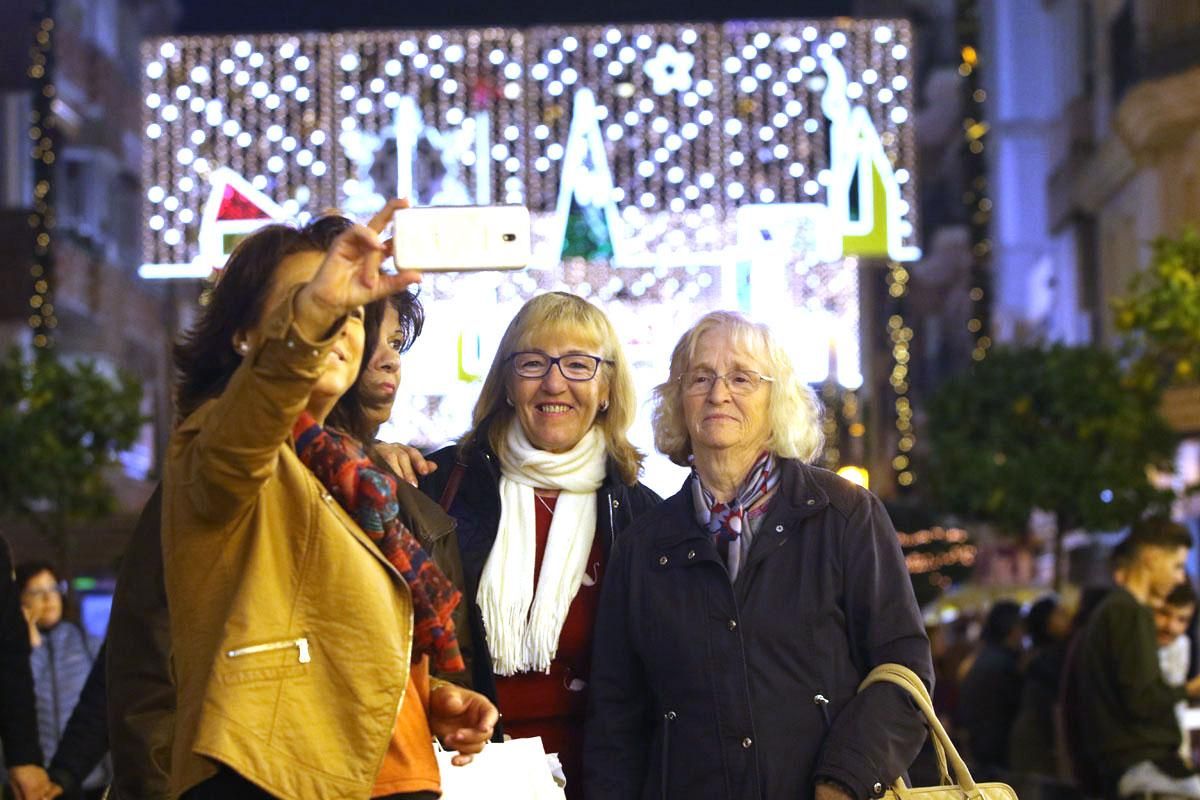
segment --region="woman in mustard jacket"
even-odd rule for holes
[[[189,798],[285,797],[296,798],[436,798],[439,787],[431,733],[466,758],[484,746],[497,716],[487,699],[463,689],[414,685],[428,669],[458,658],[450,611],[458,597],[400,522],[388,526],[386,502],[362,516],[364,506],[388,488],[351,450],[336,450],[336,461],[376,480],[365,493],[355,482],[344,486],[325,473],[332,448],[350,445],[325,435],[323,419],[357,376],[363,348],[362,307],[420,280],[415,272],[381,273],[386,250],[378,235],[400,203],[393,202],[364,227],[330,216],[299,230],[276,224],[253,234],[236,249],[196,324],[175,350],[180,423],[171,437],[165,468],[162,541],[177,698],[170,792]]]

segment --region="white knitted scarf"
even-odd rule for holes
[[[503,676],[532,671],[548,672],[567,613],[584,576],[595,533],[596,519],[596,492],[605,476],[606,452],[604,436],[593,426],[574,448],[564,453],[553,453],[533,447],[518,421],[510,425],[501,462],[499,530],[481,576],[477,597],[496,674]],[[536,589],[533,581],[536,553],[536,519],[534,487],[559,490]]]

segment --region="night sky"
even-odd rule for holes
[[[207,33],[357,30],[367,28],[408,28],[475,26],[488,24],[521,26],[551,23],[616,22],[689,20],[705,21],[729,19],[825,17],[851,13],[852,0],[629,0],[610,0],[606,2],[570,0],[430,0],[426,2],[371,0],[182,0],[183,13],[177,28],[179,33]]]

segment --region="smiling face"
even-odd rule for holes
[[[691,394],[685,391],[682,397],[684,417],[696,461],[700,463],[717,458],[745,464],[747,469],[766,448],[769,437],[769,384],[763,382],[749,394],[737,395],[731,393],[723,380],[715,380],[707,394]],[[704,369],[718,375],[725,375],[734,370],[747,370],[767,374],[762,358],[736,347],[727,329],[716,328],[701,334],[688,370]]]
[[[360,379],[359,397],[372,424],[381,425],[390,418],[400,380],[400,351],[404,341],[397,309],[390,302],[385,304],[376,346]]]
[[[1168,645],[1180,636],[1186,633],[1196,609],[1195,604],[1188,604],[1181,606],[1176,606],[1165,602],[1161,602],[1156,605],[1154,612],[1157,642],[1160,647]]]
[[[322,422],[338,399],[352,386],[357,377],[361,361],[364,337],[363,312],[360,308],[349,316],[327,357],[324,370],[313,387],[308,408],[318,422]],[[324,253],[317,251],[305,251],[285,257],[277,266],[264,307],[263,319],[284,300],[288,292],[298,285],[311,281],[315,276],[324,258]],[[244,332],[244,338],[252,350],[262,336],[262,331],[256,327]]]
[[[508,375],[508,392],[518,421],[531,444],[539,449],[551,452],[566,452],[576,445],[594,424],[600,405],[608,402],[608,387],[603,364],[593,379],[586,381],[568,381],[557,364],[552,366],[543,378],[524,378],[517,375],[510,364]],[[599,348],[578,336],[566,335],[536,336],[524,350],[540,352],[552,357],[576,354],[604,357]]]

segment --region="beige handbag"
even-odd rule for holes
[[[908,787],[900,777],[883,796],[884,800],[982,800],[1017,800],[1017,795],[1009,785],[1002,783],[976,784],[937,716],[928,691],[924,684],[912,670],[899,664],[885,663],[872,670],[859,686],[858,692],[875,683],[888,682],[899,686],[908,692],[924,714],[929,728],[938,762],[942,785],[926,787]],[[950,779],[950,767],[957,781]]]

